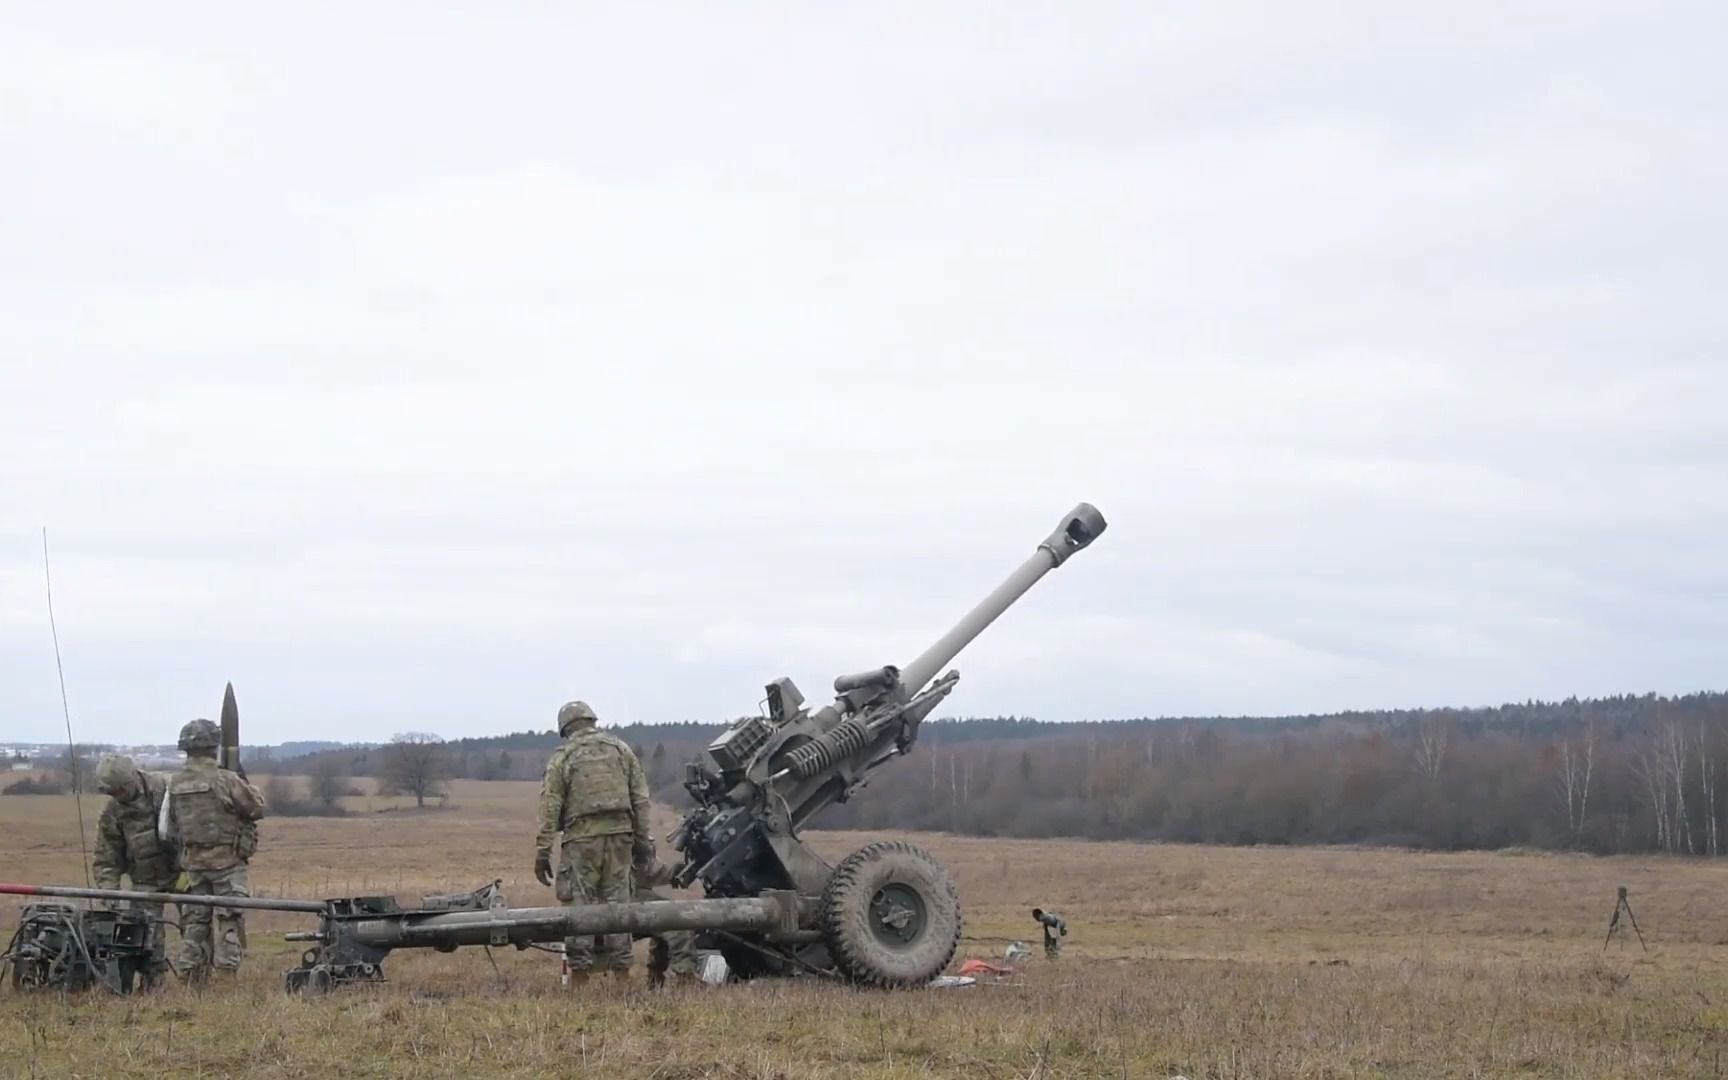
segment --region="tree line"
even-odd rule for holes
[[[1728,695],[1709,693],[1676,698],[1642,697],[1516,705],[1484,710],[1428,710],[1271,719],[1144,721],[1090,726],[1069,734],[990,740],[931,740],[923,760],[877,771],[868,790],[824,821],[836,827],[939,829],[985,835],[1155,840],[1233,844],[1381,844],[1434,849],[1530,847],[1611,853],[1656,852],[1721,855],[1728,808],[1716,791],[1728,751]]]
[[[1142,718],[1107,722],[1053,723],[1026,717],[948,718],[925,724],[911,755],[877,770],[858,797],[827,812],[822,827],[953,831],[977,835],[1151,840],[1237,844],[1382,844],[1435,849],[1528,847],[1612,853],[1659,852],[1714,856],[1728,844],[1728,800],[1717,791],[1728,760],[1728,694],[1709,692],[1676,697],[1636,696],[1512,704],[1492,708],[1397,710],[1260,718]],[[559,738],[553,731],[527,731],[489,738],[442,741],[424,735],[405,777],[403,736],[388,746],[332,751],[282,763],[296,773],[335,757],[348,775],[375,775],[424,800],[446,778],[537,780]],[[725,725],[679,724],[609,727],[637,749],[658,799],[687,806],[682,787],[685,762],[696,760]]]

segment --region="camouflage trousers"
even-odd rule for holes
[[[563,844],[556,882],[556,896],[570,906],[612,902],[628,902],[632,895],[632,837],[629,833],[570,840]],[[628,972],[632,962],[631,935],[619,934],[566,938],[565,953],[572,974],[585,974],[595,969],[612,972]]]
[[[650,985],[664,984],[668,975],[676,982],[694,981],[698,973],[698,956],[695,933],[687,931],[673,931],[658,935],[648,935],[650,943],[647,971]],[[649,889],[636,888],[633,895],[636,901],[663,901],[671,898]]]
[[[148,914],[153,921],[151,937],[151,958],[148,970],[148,981],[153,984],[163,980],[170,967],[166,956],[168,932],[168,924],[163,921],[166,916],[165,904],[132,902],[131,908]],[[139,891],[174,891],[175,882],[154,885],[133,884]]]
[[[112,905],[116,911],[124,908],[144,913],[151,919],[151,959],[145,974],[145,985],[149,986],[163,981],[169,969],[166,953],[169,924],[163,921],[166,915],[165,904],[131,901],[121,905]],[[133,890],[145,892],[176,892],[177,878],[162,882],[132,881],[129,887]],[[124,887],[119,880],[99,880],[96,887],[116,889]]]
[[[193,983],[203,982],[212,969],[227,973],[237,972],[244,954],[246,942],[243,911],[236,909],[180,905],[182,943],[174,967],[183,980]],[[247,865],[241,864],[223,871],[189,870],[185,873],[187,884],[184,892],[199,895],[246,897],[250,895]]]

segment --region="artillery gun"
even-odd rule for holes
[[[1093,506],[1076,506],[1026,560],[943,636],[903,668],[887,666],[835,679],[835,702],[810,711],[791,679],[768,683],[764,714],[739,721],[708,746],[708,763],[691,763],[684,783],[696,804],[668,840],[683,860],[669,875],[681,887],[701,882],[704,898],[525,908],[508,907],[498,881],[470,893],[430,896],[405,906],[393,895],[334,898],[321,901],[230,897],[0,884],[0,894],[185,904],[316,914],[319,928],[286,936],[311,946],[283,979],[288,991],[322,991],[345,983],[381,981],[386,955],[400,948],[430,948],[447,952],[466,945],[529,947],[586,935],[697,931],[742,975],[812,973],[876,987],[924,986],[948,965],[961,935],[961,904],[948,872],[928,852],[902,841],[874,842],[832,866],[805,845],[797,833],[826,807],[850,798],[867,783],[870,772],[912,748],[922,722],[955,688],[957,672],[936,673],[1045,575],[1100,536],[1107,523]]]
[[[788,889],[815,905],[817,919],[806,939],[770,941],[759,934],[724,930],[709,936],[739,974],[834,971],[855,982],[882,986],[919,985],[938,975],[952,957],[961,932],[960,903],[947,871],[924,850],[898,840],[868,845],[831,867],[799,839],[798,832],[826,807],[849,799],[867,783],[868,773],[911,749],[923,720],[954,690],[958,672],[937,675],[961,650],[1045,575],[1096,539],[1107,523],[1093,506],[1077,505],[1023,563],[944,635],[902,669],[888,666],[835,679],[835,702],[810,712],[793,681],[784,677],[766,686],[765,714],[740,720],[707,748],[712,765],[688,765],[685,786],[697,804],[669,840],[685,859],[672,878],[680,886],[700,881],[709,897],[745,897]]]

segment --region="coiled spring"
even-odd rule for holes
[[[806,779],[846,759],[867,745],[871,734],[857,716],[844,721],[828,732],[788,752],[787,766],[799,779]]]

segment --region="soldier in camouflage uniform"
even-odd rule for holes
[[[220,732],[214,723],[202,719],[190,722],[181,730],[178,746],[188,754],[185,766],[171,778],[162,817],[166,824],[164,833],[178,845],[180,866],[187,875],[186,893],[222,896],[249,896],[248,861],[256,848],[256,822],[264,815],[264,799],[255,787],[235,773],[217,767]],[[212,968],[227,977],[237,973],[246,945],[243,912],[237,909],[186,906],[181,909],[182,945],[175,966],[182,978],[195,983],[203,982]]]
[[[650,986],[662,986],[669,976],[676,983],[694,982],[697,976],[699,956],[696,944],[696,933],[688,931],[669,931],[661,934],[646,935],[650,942],[647,970]],[[670,869],[653,860],[646,864],[633,866],[634,886],[633,898],[637,901],[664,901],[672,898],[656,891],[652,886],[664,884],[670,879]]]
[[[670,979],[675,984],[695,983],[698,975],[698,956],[695,933],[687,931],[669,931],[661,935],[651,937],[647,970],[650,986],[661,987]],[[650,892],[637,894],[637,900],[666,900],[666,896]]]
[[[98,820],[92,863],[95,888],[120,889],[123,877],[129,877],[133,889],[143,891],[173,891],[178,874],[173,851],[158,835],[158,817],[168,781],[164,774],[142,772],[129,756],[110,755],[103,758],[97,772],[97,789],[110,797]],[[158,920],[152,938],[152,960],[145,977],[147,986],[159,981],[167,972],[166,949],[167,925],[161,922],[164,905],[136,903],[132,906],[148,912]]]
[[[1044,949],[1047,959],[1053,960],[1059,958],[1062,947],[1061,938],[1067,935],[1066,923],[1057,912],[1036,908],[1032,912],[1034,919],[1042,926]]]
[[[552,857],[554,837],[562,834],[556,877],[557,899],[569,905],[630,901],[633,895],[632,866],[652,864],[655,854],[649,830],[648,788],[643,768],[628,743],[597,729],[597,716],[588,704],[578,701],[563,705],[558,714],[559,733],[567,740],[554,751],[547,765],[542,787],[534,873],[543,886],[554,884]],[[631,963],[631,936],[626,933],[566,940],[566,953],[573,981],[584,980],[595,967],[609,973],[627,973]]]

